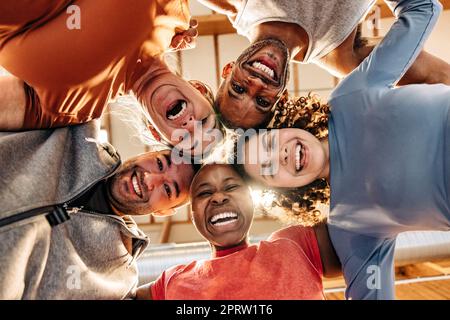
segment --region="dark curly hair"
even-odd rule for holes
[[[236,170],[244,179],[248,183],[261,190],[262,196],[272,194],[271,201],[265,204],[265,208],[259,208],[268,214],[272,214],[273,210],[279,209],[277,216],[282,220],[288,223],[294,223],[306,226],[312,226],[322,221],[325,217],[320,208],[320,204],[328,205],[330,197],[330,188],[328,182],[324,179],[318,179],[305,186],[296,188],[276,188],[264,186],[259,182],[251,178],[245,171],[244,166],[237,161],[233,161]],[[328,104],[320,102],[318,97],[310,93],[308,96],[294,98],[282,97],[275,107],[274,114],[269,124],[268,129],[296,128],[306,130],[320,140],[324,139],[328,137],[328,116],[330,112],[330,108]],[[238,138],[247,141],[251,137],[247,136]]]

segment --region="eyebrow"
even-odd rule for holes
[[[203,182],[205,183],[202,183],[197,187],[196,188],[194,191],[196,192],[203,187],[212,185],[208,182]],[[225,178],[223,182],[227,182],[231,180],[235,180],[237,178],[233,177],[227,177],[229,178]]]
[[[260,175],[262,176],[264,180],[268,181],[270,179],[268,179],[269,177],[272,181],[274,178],[274,174],[272,173],[270,174],[264,174]],[[269,168],[273,165],[270,162],[269,163],[263,164],[261,164],[261,167],[264,168]]]
[[[264,136],[262,138],[262,145],[265,151],[267,152],[268,150],[267,145],[267,141],[269,133],[267,130],[264,134]]]
[[[270,152],[273,147],[275,143],[275,134],[271,134],[270,130],[269,132],[268,130],[264,135],[262,142],[263,148],[264,148],[266,153],[270,153]],[[268,137],[271,136],[270,138]]]
[[[167,164],[167,165],[170,169],[172,163],[169,155],[165,154],[163,156],[165,157]]]
[[[271,141],[270,145],[270,149],[273,149],[275,145],[275,140],[276,136],[275,134],[271,134],[271,136],[272,136],[270,141]]]
[[[264,135],[262,139],[263,148],[264,148],[266,153],[270,153],[271,149],[272,149],[275,142],[275,138],[276,136],[275,134],[271,134],[268,130]],[[274,179],[274,174],[272,173],[268,175],[262,175],[263,179],[267,181],[269,180],[268,178]],[[272,165],[271,161],[267,162],[269,163],[262,163],[261,166],[263,168],[270,168]],[[269,135],[271,135],[270,139]],[[270,141],[270,146],[269,144]]]
[[[196,191],[201,188],[205,186],[208,186],[210,184],[207,182],[205,182],[201,184],[194,190]]]
[[[178,184],[175,180],[174,182],[174,186],[176,194],[176,198],[178,198],[180,194],[180,189]]]
[[[225,181],[222,182],[227,182],[231,180],[235,180],[235,178],[233,177],[229,177],[223,180]]]

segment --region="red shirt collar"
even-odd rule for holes
[[[215,258],[219,257],[223,257],[233,253],[244,249],[248,247],[249,246],[247,242],[245,242],[241,244],[240,245],[229,248],[228,249],[218,250],[215,251]]]

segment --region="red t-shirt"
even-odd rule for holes
[[[150,286],[153,300],[254,300],[313,299],[324,299],[322,281],[323,270],[317,240],[313,229],[297,226],[293,226],[278,231],[272,234],[267,241],[262,241],[257,245],[245,246],[218,252],[219,256],[209,260],[195,261],[189,264],[176,266],[164,271],[160,277]]]

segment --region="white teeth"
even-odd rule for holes
[[[210,220],[210,222],[216,225],[220,225],[227,224],[231,222],[236,219],[237,219],[238,215],[237,213],[231,212],[226,212],[218,214],[217,214],[213,216]],[[231,218],[232,220],[229,220],[224,222],[220,222],[216,223],[219,219],[228,219],[226,218]]]
[[[253,67],[258,69],[262,71],[268,75],[272,78],[274,78],[275,73],[274,72],[272,69],[263,64],[259,62],[255,61],[252,65]]]
[[[229,220],[222,222],[218,222],[213,225],[217,226],[221,226],[233,223],[235,220],[234,218],[233,220]]]
[[[178,114],[174,115],[169,115],[168,118],[170,120],[174,120],[182,116],[186,111],[187,107],[187,103],[183,101],[182,103],[181,101],[181,106],[182,108]]]
[[[301,168],[301,154],[302,148],[301,144],[298,143],[296,146],[295,151],[295,166],[297,171],[299,171]]]
[[[140,197],[142,196],[142,192],[140,188],[139,184],[137,180],[137,176],[135,175],[133,175],[132,178],[132,183],[135,193]]]

